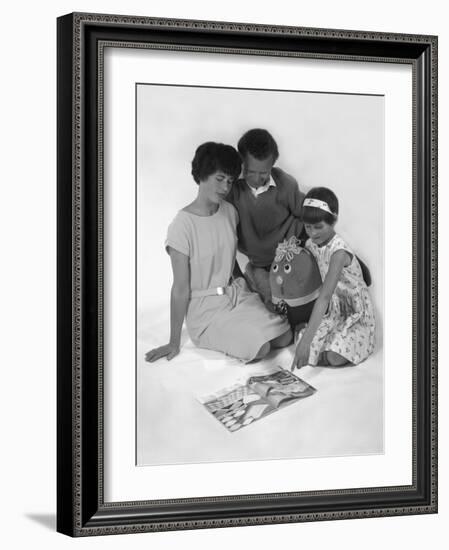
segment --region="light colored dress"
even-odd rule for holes
[[[214,215],[204,217],[180,210],[168,228],[166,245],[188,256],[190,267],[190,291],[229,286],[224,295],[213,295],[190,299],[186,317],[186,326],[192,341],[199,347],[216,350],[245,361],[254,360],[262,345],[286,332],[290,326],[279,315],[269,312],[265,307],[257,294],[250,292],[243,278],[238,278],[229,283],[233,270],[236,255],[238,214],[235,208],[227,202],[223,201]]]
[[[328,310],[322,320],[312,341],[309,358],[309,365],[317,365],[319,354],[324,351],[333,351],[347,359],[350,363],[357,364],[363,361],[373,352],[375,343],[375,321],[374,310],[367,286],[364,281],[359,263],[354,253],[339,235],[335,234],[329,243],[320,247],[309,239],[305,245],[313,254],[317,262],[323,282],[328,271],[331,257],[338,250],[346,250],[352,257],[352,261],[348,266],[343,268],[341,275],[331,299]],[[298,342],[302,334],[304,329],[298,334]]]

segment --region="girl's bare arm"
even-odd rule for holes
[[[297,346],[291,369],[298,368],[308,363],[310,346],[317,330],[327,310],[328,306],[341,274],[343,268],[351,263],[351,257],[345,250],[338,250],[331,256],[329,269],[325,277],[319,296],[314,305],[310,319],[301,339]]]

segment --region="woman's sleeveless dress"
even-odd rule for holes
[[[253,360],[262,346],[267,342],[286,332],[289,328],[288,323],[279,316],[268,311],[256,293],[250,292],[243,278],[236,279],[230,283],[236,255],[238,214],[234,207],[227,202],[223,201],[214,215],[204,217],[180,210],[168,228],[166,247],[170,247],[189,257],[191,291],[202,290],[230,285],[224,295],[213,295],[190,299],[186,317],[186,326],[192,341],[199,347],[216,350],[245,361]]]

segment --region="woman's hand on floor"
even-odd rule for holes
[[[168,361],[172,359],[179,354],[180,350],[179,345],[169,343],[169,344],[153,349],[149,351],[145,355],[145,360],[149,362],[154,362],[163,357],[166,357]]]

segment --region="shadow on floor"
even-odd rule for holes
[[[25,517],[53,531],[56,531],[56,514],[42,514],[30,513],[25,515]]]

